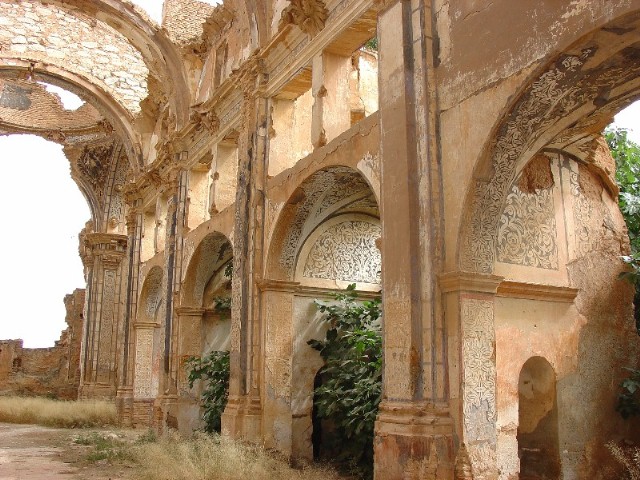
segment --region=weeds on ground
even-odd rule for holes
[[[247,479],[258,480],[336,480],[340,478],[332,469],[315,466],[310,466],[299,469],[293,469],[284,461],[258,447],[242,444],[221,436],[200,433],[189,439],[184,439],[175,434],[166,436],[156,442],[137,445],[132,451],[137,468],[135,478],[141,480],[243,480]]]
[[[46,398],[32,397],[0,396],[0,422],[26,424],[37,424],[45,426],[63,428],[95,427],[117,424],[117,415],[115,405],[111,402],[92,400],[68,401],[55,400]]]
[[[115,433],[105,433],[91,432],[91,433],[79,435],[74,438],[74,443],[79,445],[92,446],[95,448],[88,454],[86,460],[93,463],[102,461],[106,461],[110,463],[119,462],[132,461],[133,457],[130,447],[130,443],[123,439]]]

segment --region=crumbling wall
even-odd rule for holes
[[[54,347],[29,349],[23,347],[23,340],[0,340],[0,395],[25,395],[48,396],[61,399],[77,399],[80,376],[79,373],[80,349],[82,333],[85,290],[77,288],[73,293],[65,296],[66,318],[68,328],[62,332],[60,339],[56,342]]]

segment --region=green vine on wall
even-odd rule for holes
[[[204,410],[203,418],[205,425],[204,430],[208,433],[220,432],[221,428],[221,417],[227,402],[228,396],[230,369],[229,352],[219,351],[213,351],[204,358],[196,357],[192,357],[186,360],[185,364],[188,369],[188,379],[189,387],[192,389],[196,381],[201,380],[204,382],[204,388],[201,395],[201,405]]]
[[[337,294],[332,302],[315,301],[323,319],[329,326],[324,340],[310,340],[307,344],[320,352],[325,364],[319,373],[323,382],[315,388],[314,403],[319,418],[330,420],[335,428],[331,450],[338,453],[332,458],[339,464],[355,467],[356,473],[365,478],[372,477],[374,425],[382,393],[382,357],[381,302],[379,298],[370,301],[358,302],[354,283],[343,293]]]

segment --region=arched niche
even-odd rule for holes
[[[287,202],[281,209],[270,240],[266,269],[266,277],[275,280],[294,281],[301,250],[310,235],[325,221],[337,215],[350,213],[366,215],[375,218],[379,218],[379,210],[376,197],[366,178],[359,172],[349,167],[341,166],[334,166],[317,171],[312,174],[295,189]]]
[[[192,319],[196,321],[194,315],[199,314],[200,325],[198,329],[195,324],[191,326],[200,331],[188,332],[186,328],[181,330],[181,335],[186,337],[196,335],[200,344],[198,352],[193,354],[205,354],[215,350],[224,351],[229,349],[231,323],[230,312],[231,284],[232,245],[228,238],[220,232],[214,232],[205,236],[195,249],[189,260],[183,285],[181,291],[181,303],[178,311],[193,312]],[[184,343],[191,343],[184,337]]]
[[[556,374],[550,363],[542,357],[536,356],[527,360],[521,370],[518,382],[519,412],[519,419],[517,436],[518,448],[518,456],[520,460],[520,480],[555,480],[561,478],[561,463],[559,445],[558,416],[558,407],[556,387]]]
[[[135,334],[134,391],[134,399],[148,401],[158,396],[161,354],[160,349],[161,340],[162,306],[164,305],[163,272],[161,268],[157,266],[152,268],[144,280],[140,296],[136,320],[134,324]]]
[[[637,54],[640,14],[636,12],[614,20],[574,43],[537,71],[500,118],[494,130],[483,157],[474,169],[473,181],[466,196],[465,211],[461,217],[458,253],[458,262],[461,270],[473,272],[492,273],[495,265],[498,225],[514,180],[530,160],[545,149],[574,151],[587,149],[604,127],[609,124],[614,114],[640,97],[640,58]]]
[[[319,353],[307,344],[307,340],[324,338],[327,327],[320,318],[313,299],[330,300],[334,294],[353,282],[364,295],[374,295],[379,289],[380,254],[376,245],[380,232],[379,210],[373,191],[364,177],[357,170],[337,165],[315,172],[299,185],[283,208],[271,239],[267,264],[268,281],[263,286],[262,301],[265,326],[264,353],[265,388],[264,426],[266,444],[299,459],[313,460],[313,393],[316,376],[323,363]]]

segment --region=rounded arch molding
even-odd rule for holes
[[[279,209],[270,238],[266,263],[266,277],[272,280],[293,281],[296,276],[296,271],[302,250],[310,237],[323,223],[341,215],[362,215],[371,219],[379,219],[380,215],[377,197],[369,181],[362,172],[351,167],[339,165],[334,165],[314,171],[298,184],[291,186],[291,193],[286,203]]]
[[[210,279],[232,259],[233,250],[231,241],[222,233],[218,232],[213,232],[206,235],[191,252],[186,252],[184,262],[186,267],[180,295],[181,302],[180,306],[185,307],[202,307],[204,299],[205,290]]]
[[[179,52],[162,29],[130,3],[117,0],[40,0],[34,3],[44,6],[51,6],[58,8],[82,21],[82,16],[98,21],[114,30],[124,38],[141,56],[150,74],[156,78],[159,88],[165,86],[163,96],[173,105],[176,116],[176,122],[178,128],[188,122],[190,105],[187,74]],[[15,0],[0,0],[0,4],[5,3],[13,4]]]
[[[476,166],[471,184],[466,196],[465,210],[461,218],[458,253],[458,262],[462,271],[492,273],[494,268],[496,238],[499,220],[512,184],[526,163],[539,151],[546,148],[558,150],[588,148],[597,134],[610,122],[613,114],[640,97],[640,10],[621,17],[595,30],[564,50],[533,75],[501,117],[491,136],[483,156]]]
[[[141,146],[132,125],[133,119],[127,110],[123,108],[121,104],[105,91],[85,77],[76,73],[67,71],[54,66],[41,64],[34,66],[32,62],[4,57],[0,57],[0,76],[4,78],[23,78],[28,75],[35,81],[40,81],[58,86],[79,95],[93,105],[106,117],[122,140],[129,158],[131,167],[137,173],[142,167],[142,161]],[[46,136],[46,132],[39,132],[30,130],[23,133],[32,133],[36,135]]]

